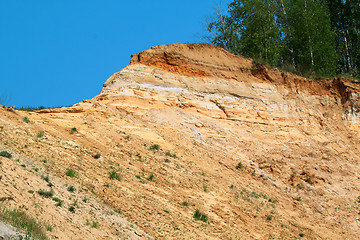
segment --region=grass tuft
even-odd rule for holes
[[[77,128],[75,127],[73,127],[70,132],[70,134],[75,134],[73,133],[77,132]]]
[[[30,123],[30,122],[29,118],[25,117],[24,116],[23,121],[26,123]]]
[[[54,193],[54,192],[53,190],[47,191],[46,191],[42,189],[38,190],[37,193],[41,196],[48,198],[53,197]]]
[[[243,167],[242,163],[240,162],[239,162],[236,167],[236,169],[242,169]]]
[[[70,168],[66,169],[66,175],[73,178],[73,177],[77,177],[78,175],[78,173],[74,170]]]
[[[115,170],[109,173],[110,180],[111,179],[115,179],[119,181],[121,181],[121,178]]]
[[[11,157],[12,159],[12,155],[8,152],[6,151],[2,151],[1,153],[0,151],[0,156],[5,157],[10,159]]]
[[[3,221],[8,223],[16,228],[24,230],[26,233],[26,235],[24,239],[32,239],[47,240],[48,238],[46,235],[46,231],[43,223],[37,221],[29,216],[24,212],[20,210],[10,210],[0,205],[0,219]]]
[[[208,222],[208,218],[207,215],[199,211],[201,210],[197,209],[194,214],[193,217],[195,220],[203,221],[204,222]]]
[[[160,149],[160,145],[156,144],[154,144],[150,146],[149,150],[159,150]]]

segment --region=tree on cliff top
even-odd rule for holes
[[[359,37],[360,22],[359,18],[360,0],[251,0],[235,0],[229,4],[227,13],[223,14],[218,9],[216,18],[207,25],[207,29],[210,33],[210,42],[231,52],[253,58],[275,66],[292,69],[299,73],[330,75],[342,73],[350,73],[357,74],[360,58]]]

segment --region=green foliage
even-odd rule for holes
[[[306,235],[304,233],[300,233],[299,235],[300,237],[304,237]]]
[[[74,186],[70,185],[72,186],[70,186],[66,189],[70,192],[74,192],[76,190]]]
[[[266,218],[266,220],[271,221],[273,217],[272,215],[267,215]]]
[[[152,172],[149,177],[146,179],[149,181],[153,181],[154,179],[154,175]]]
[[[242,163],[240,162],[239,162],[236,167],[236,169],[242,169],[243,167]]]
[[[37,134],[37,138],[42,138],[44,136],[44,132],[42,131],[41,131]]]
[[[78,173],[74,170],[70,168],[69,168],[67,169],[66,170],[66,175],[70,177],[77,177],[78,175]]]
[[[194,214],[193,217],[195,220],[203,221],[204,222],[208,222],[208,218],[207,215],[199,211],[201,210],[197,209]]]
[[[29,216],[24,212],[20,210],[10,210],[0,205],[0,220],[7,222],[16,228],[23,229],[26,233],[26,238],[24,239],[29,239],[31,238],[27,238],[30,236],[35,239],[42,240],[47,240],[46,232],[43,223],[37,221]]]
[[[183,206],[189,206],[189,202],[185,201],[184,201],[180,204]]]
[[[75,127],[74,127],[70,130],[70,134],[75,134],[73,133],[77,132],[77,128]]]
[[[55,196],[52,200],[56,202],[56,206],[62,206],[64,202],[64,201],[56,197]]]
[[[5,151],[1,151],[0,154],[0,156],[7,158],[10,158],[8,159],[12,158],[12,156],[9,152]]]
[[[38,190],[37,193],[41,196],[48,198],[49,198],[53,197],[54,193],[55,192],[51,189],[50,191],[46,191],[42,189]]]
[[[74,206],[70,206],[68,209],[70,212],[75,213],[75,207]]]
[[[229,5],[226,13],[222,13],[221,9],[217,10],[217,16],[206,26],[211,36],[207,36],[210,42],[231,52],[253,58],[276,67],[281,67],[290,71],[312,77],[323,75],[331,76],[342,73],[359,74],[360,58],[360,16],[360,5],[358,1],[308,0],[283,0],[279,1],[261,0],[233,0]]]
[[[121,178],[115,170],[113,170],[113,171],[109,173],[110,180],[111,179],[115,179],[119,181],[121,181]]]
[[[50,179],[48,175],[44,176],[46,175],[41,175],[41,178],[45,181],[49,183],[50,181]]]
[[[154,144],[150,146],[149,150],[159,150],[160,148],[161,147],[157,144]]]
[[[177,158],[176,154],[171,154],[168,150],[166,153],[166,157],[167,156],[174,158]]]
[[[45,109],[45,107],[43,106],[35,107],[27,106],[29,107],[25,107],[17,108],[17,110],[25,111],[32,112],[30,111],[35,111]]]
[[[98,222],[93,221],[91,225],[92,228],[98,228],[99,224]]]
[[[30,123],[30,120],[26,117],[24,117],[23,120],[25,123]]]
[[[95,159],[99,159],[101,156],[101,154],[99,153],[95,154],[94,157]]]

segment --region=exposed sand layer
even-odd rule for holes
[[[49,236],[53,239],[292,239],[358,239],[360,235],[360,186],[359,121],[360,103],[359,84],[351,80],[340,78],[316,81],[293,75],[235,55],[210,44],[176,44],[156,46],[133,56],[129,65],[108,79],[99,95],[70,107],[29,112],[0,108],[0,151],[5,150],[13,154],[11,159],[0,157],[0,197],[12,197],[2,203],[7,207],[24,209],[31,215],[54,227]],[[41,176],[49,175],[54,195],[64,201],[63,206],[55,206],[53,199],[40,196],[36,191],[40,189],[50,190]],[[209,218],[207,223],[193,219],[197,208]],[[76,170],[77,177],[66,176],[67,169]],[[77,190],[70,192],[66,189],[72,185]],[[95,153],[101,153],[101,158],[94,158]],[[68,211],[72,205],[76,212]]]

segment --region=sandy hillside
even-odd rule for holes
[[[357,82],[340,78],[317,81],[304,78],[237,56],[215,46],[203,44],[177,44],[156,46],[133,56],[129,65],[108,79],[99,95],[70,107],[27,112],[4,107],[0,108],[0,150],[12,153],[12,158],[0,157],[0,197],[2,206],[11,209],[20,209],[52,228],[47,233],[50,239],[360,239],[360,176],[359,133],[360,89]],[[36,192],[41,189],[48,191],[53,190],[54,196],[45,197]],[[201,220],[193,217],[197,209],[203,214]],[[58,207],[53,197],[60,198],[64,202]]]

